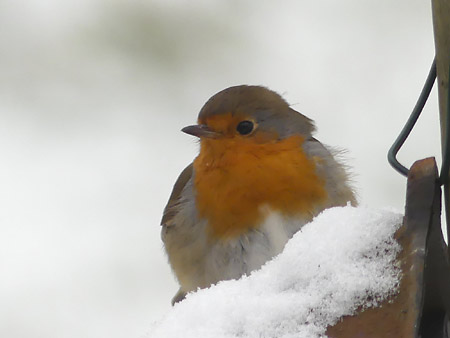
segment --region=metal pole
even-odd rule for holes
[[[449,85],[450,57],[450,0],[432,0],[433,21],[435,41],[437,76],[439,103],[441,131],[442,149],[442,154],[443,160],[449,157],[448,141],[446,143],[447,123],[450,118],[450,112],[446,110],[449,105],[448,101]],[[446,217],[447,223],[447,238],[450,239],[450,210],[449,203],[450,197],[449,195],[448,180],[444,187]],[[441,176],[449,175],[450,173],[441,173]]]

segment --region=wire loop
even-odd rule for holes
[[[397,138],[391,147],[388,152],[388,160],[392,167],[404,176],[408,175],[409,170],[398,161],[396,157],[398,152],[402,146],[409,135],[422,111],[428,98],[435,81],[436,77],[436,59],[434,59],[425,83],[421,93],[415,106],[411,114],[402,130]]]

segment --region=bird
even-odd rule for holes
[[[225,280],[237,279],[256,270],[281,252],[289,239],[315,216],[325,209],[337,206],[357,205],[356,196],[348,169],[338,157],[339,152],[325,146],[312,136],[315,130],[314,121],[293,109],[279,94],[263,86],[249,85],[240,85],[227,88],[212,96],[201,109],[198,116],[197,124],[185,127],[181,131],[199,138],[200,148],[198,156],[182,171],[175,184],[163,213],[161,236],[170,266],[181,287],[172,300],[172,305],[184,299],[187,293],[206,288]]]

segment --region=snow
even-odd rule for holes
[[[360,306],[364,308],[375,306],[396,292],[401,274],[395,258],[401,247],[392,237],[401,224],[402,215],[392,211],[349,206],[329,209],[320,214],[310,223],[304,226],[287,244],[283,252],[257,271],[236,281],[225,281],[209,288],[189,294],[183,302],[177,304],[158,322],[154,323],[147,337],[170,338],[206,338],[297,337],[324,337],[327,326],[335,324],[341,316],[353,314]]]

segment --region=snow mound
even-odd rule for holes
[[[158,338],[202,338],[301,337],[323,337],[328,326],[336,323],[341,316],[353,314],[358,307],[372,307],[396,292],[401,272],[395,258],[401,247],[392,237],[401,224],[402,215],[390,211],[348,206],[329,209],[320,214],[310,223],[304,226],[287,244],[283,252],[257,271],[236,281],[224,281],[215,286],[191,294],[182,302],[178,304],[159,322],[154,324],[148,336]]]

